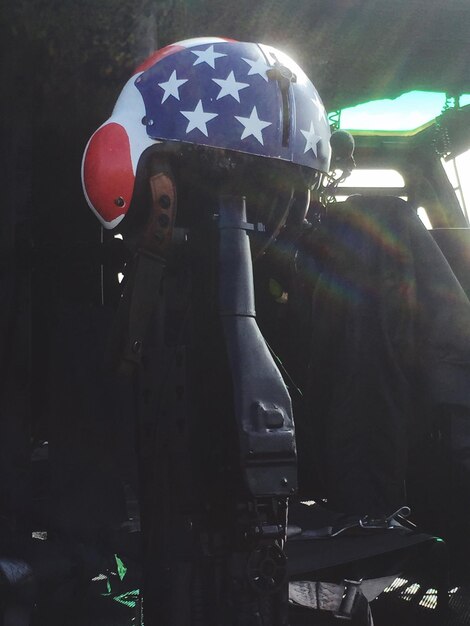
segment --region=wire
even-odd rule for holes
[[[283,364],[281,360],[274,351],[268,342],[263,336],[264,341],[271,355],[276,363],[281,369],[288,381],[292,387],[297,393],[299,397],[303,399],[303,394],[299,387],[298,387],[289,373]]]

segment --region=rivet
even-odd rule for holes
[[[125,199],[120,196],[114,200],[114,202],[117,206],[122,208],[123,207],[125,206]]]
[[[161,227],[164,228],[168,228],[170,220],[167,214],[161,214],[158,218],[158,222]]]
[[[164,194],[162,195],[161,195],[158,201],[160,206],[165,209],[167,209],[169,208],[171,204],[171,200],[169,196],[165,194]]]

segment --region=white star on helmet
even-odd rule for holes
[[[201,99],[199,101],[194,110],[195,111],[181,111],[179,112],[189,120],[186,130],[186,134],[189,134],[192,130],[197,129],[201,131],[206,137],[208,136],[207,127],[206,123],[219,115],[215,113],[204,112]]]
[[[318,114],[318,120],[321,120],[322,118],[326,119],[326,113],[325,108],[318,96],[319,95],[315,94],[315,98],[311,98],[312,101],[317,110]]]
[[[314,127],[313,122],[310,122],[310,129],[307,131],[301,130],[301,132],[304,136],[306,140],[306,146],[305,144],[304,154],[310,150],[312,150],[313,154],[317,157],[317,145],[322,137],[315,134],[315,130]]]
[[[166,101],[168,97],[172,96],[178,100],[180,100],[179,93],[179,88],[185,83],[189,81],[186,79],[178,79],[174,69],[168,81],[163,82],[157,84],[164,90],[164,94],[162,99],[162,103]]]
[[[235,118],[245,127],[240,139],[244,139],[250,136],[255,137],[263,146],[264,144],[262,134],[262,130],[273,123],[260,120],[257,111],[256,106],[254,106],[250,115],[250,117],[245,117],[235,116]]]
[[[192,53],[199,57],[196,60],[193,64],[193,66],[203,63],[207,64],[215,70],[215,59],[226,56],[228,55],[222,53],[218,53],[214,51],[214,46],[212,45],[204,50],[191,50]]]
[[[262,56],[258,58],[259,59],[254,60],[242,57],[242,60],[249,64],[251,66],[249,72],[248,70],[248,75],[260,75],[267,83],[268,81],[267,70],[272,68],[268,65],[267,65]]]
[[[249,84],[235,81],[234,73],[235,72],[231,71],[226,79],[211,79],[221,87],[220,91],[216,99],[218,100],[226,96],[231,96],[240,103],[239,91],[250,86]]]

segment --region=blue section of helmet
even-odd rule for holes
[[[287,86],[287,106],[278,80],[268,76],[270,68],[274,68],[273,61],[267,59],[258,45],[238,42],[222,42],[183,49],[163,58],[137,78],[136,83],[145,104],[147,133],[152,139],[171,140],[221,148],[290,161],[323,171],[329,167],[329,128],[322,109],[317,105],[318,95],[310,81],[292,82]],[[288,132],[286,137],[286,114]]]

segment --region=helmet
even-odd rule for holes
[[[136,196],[136,177],[145,157],[154,150],[167,146],[183,150],[195,147],[213,152],[221,163],[228,154],[236,160],[249,155],[259,159],[291,164],[317,178],[330,169],[330,131],[324,108],[316,89],[301,68],[286,54],[268,45],[242,42],[218,38],[197,38],[176,43],[159,50],[138,67],[121,92],[111,116],[92,136],[85,149],[82,166],[82,183],[88,204],[106,228],[113,228],[121,222]]]

